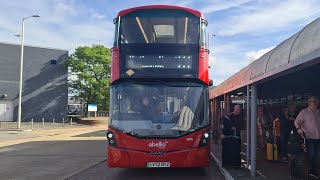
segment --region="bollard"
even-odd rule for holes
[[[44,122],[44,118],[42,118],[43,129],[44,128],[45,128]]]
[[[72,126],[72,118],[71,116],[70,126]]]
[[[31,120],[31,129],[33,132],[33,117]]]
[[[55,118],[53,118],[53,128],[55,128]]]
[[[62,120],[62,127],[64,127],[64,117]]]

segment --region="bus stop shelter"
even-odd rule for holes
[[[257,146],[257,105],[261,103],[280,102],[284,102],[290,100],[305,100],[309,95],[320,96],[320,84],[318,79],[320,76],[320,17],[306,26],[300,31],[284,41],[261,57],[242,69],[238,72],[215,88],[210,90],[210,99],[212,115],[212,123],[213,133],[218,137],[219,127],[218,123],[221,117],[231,111],[232,105],[231,101],[232,97],[237,96],[242,97],[246,102],[246,145],[246,164],[251,166],[251,176],[256,176]]]

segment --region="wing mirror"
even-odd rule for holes
[[[213,80],[211,78],[209,81],[209,86],[213,86]]]

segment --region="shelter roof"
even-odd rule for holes
[[[245,67],[215,88],[210,90],[210,99],[217,97],[243,87],[247,85],[261,81],[289,71],[298,67],[304,64],[308,64],[312,65],[312,61],[320,57],[320,18],[318,18],[303,28],[303,29],[284,41],[274,48],[256,60]]]

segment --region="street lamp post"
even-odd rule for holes
[[[22,24],[21,41],[21,52],[20,69],[20,75],[19,92],[19,97],[18,112],[17,129],[20,129],[21,127],[21,109],[22,93],[22,89],[23,79],[22,81],[23,73],[23,64],[24,42],[24,21],[29,18],[37,17],[41,17],[38,15],[31,15],[33,16],[26,17],[22,19]]]
[[[19,38],[22,36],[19,34],[18,34],[13,35],[17,37],[17,45],[19,42]]]

